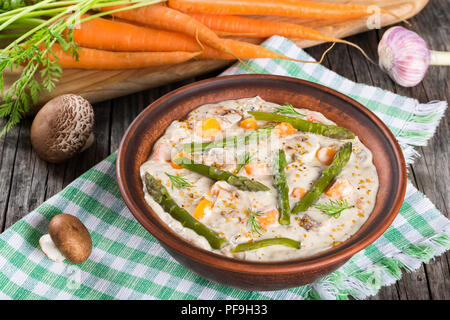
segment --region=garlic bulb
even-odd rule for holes
[[[382,69],[398,84],[405,87],[411,87],[416,85],[422,81],[428,69],[429,65],[450,65],[450,53],[444,52],[431,51],[423,39],[417,34],[403,27],[397,26],[389,29],[385,32],[378,46],[379,64]]]

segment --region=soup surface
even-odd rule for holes
[[[337,139],[315,133],[298,130],[288,123],[258,120],[248,112],[259,111],[302,119],[317,124],[336,125],[320,113],[287,105],[280,105],[265,101],[259,97],[254,97],[203,105],[194,110],[183,120],[172,122],[163,135],[155,144],[149,159],[140,167],[146,201],[165,223],[179,235],[199,247],[224,255],[240,259],[258,261],[278,261],[310,256],[340,244],[354,234],[368,218],[373,209],[378,189],[378,178],[370,150],[356,137],[349,139]],[[276,186],[277,156],[281,149],[286,159],[286,166],[282,168],[286,179],[290,212],[311,190],[317,187],[316,183],[334,162],[336,153],[351,141],[351,155],[342,169],[304,211],[288,215],[287,222],[280,223],[280,193]],[[204,226],[225,239],[219,248],[213,248],[208,240],[193,229],[185,226],[170,213],[166,211],[148,191],[145,178],[147,173],[160,182],[176,205],[183,209]],[[268,190],[256,191],[244,190],[223,180],[218,180],[180,166],[179,158],[190,159],[196,163],[210,166],[264,185]],[[237,245],[245,243],[257,243],[260,239],[287,238],[301,243],[300,249],[280,243],[236,252]],[[243,138],[247,136],[252,138],[231,144],[216,143],[231,137]]]

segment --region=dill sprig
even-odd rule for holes
[[[246,151],[242,153],[237,157],[237,164],[236,173],[239,173],[240,170],[251,161],[252,157],[251,153],[247,151]]]
[[[330,199],[330,203],[328,204],[317,204],[312,206],[322,211],[321,212],[321,213],[329,215],[338,218],[343,211],[354,207],[354,205],[350,206],[347,201],[348,200],[337,200],[335,201]]]
[[[261,235],[261,226],[257,218],[259,216],[265,215],[264,214],[264,213],[260,211],[253,211],[250,207],[248,210],[248,214],[247,227],[250,229],[251,233],[256,233],[259,235]]]
[[[295,110],[295,108],[291,105],[293,104],[286,104],[279,106],[275,109],[275,113],[284,114],[292,114],[297,115],[304,116],[306,115],[302,114]]]
[[[183,176],[179,176],[168,174],[170,173],[165,172],[166,176],[168,176],[171,182],[171,190],[172,188],[172,191],[174,186],[178,188],[184,188],[193,187]]]

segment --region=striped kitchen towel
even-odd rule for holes
[[[239,290],[209,281],[188,270],[179,264],[159,245],[158,241],[137,222],[126,207],[118,190],[115,177],[115,167],[116,153],[112,155],[79,177],[63,190],[51,198],[0,235],[0,298],[7,299],[345,299],[351,296],[361,299],[377,293],[381,286],[392,284],[402,276],[402,270],[411,271],[450,248],[450,223],[429,200],[408,182],[405,200],[395,221],[381,237],[365,249],[354,256],[343,266],[333,273],[311,284],[286,290],[263,292]],[[446,102],[431,102],[427,104],[377,88],[352,82],[317,64],[305,64],[282,60],[260,59],[248,61],[249,66],[258,72],[296,77],[326,85],[355,99],[377,114],[390,128],[402,146],[406,160],[412,162],[416,154],[413,147],[425,145],[432,136],[447,106]],[[44,256],[39,247],[38,240],[47,230],[49,221],[53,216],[63,212],[79,217],[90,231],[94,248],[88,260],[81,264],[55,263]],[[263,45],[295,59],[313,59],[290,41],[281,37],[273,37]],[[223,73],[228,75],[247,72],[246,68],[239,64]]]

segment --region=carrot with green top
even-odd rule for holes
[[[197,56],[199,53],[173,51],[175,52],[116,52],[86,48],[78,48],[78,59],[65,52],[59,45],[54,45],[52,50],[56,57],[56,58],[52,56],[52,59],[58,59],[59,65],[63,68],[98,69],[108,70],[119,69],[126,69],[148,67],[154,66],[171,65],[187,61]]]
[[[159,52],[168,51],[179,51],[198,52],[202,51],[197,58],[204,59],[233,60],[237,57],[242,59],[261,58],[269,58],[299,61],[288,57],[258,45],[232,39],[221,39],[224,45],[228,47],[231,54],[206,46],[202,47],[195,39],[185,34],[135,25],[121,21],[116,21],[100,18],[95,18],[81,23],[79,27],[73,30],[73,39],[79,46],[103,50],[114,51],[126,51],[130,52],[153,51]]]

